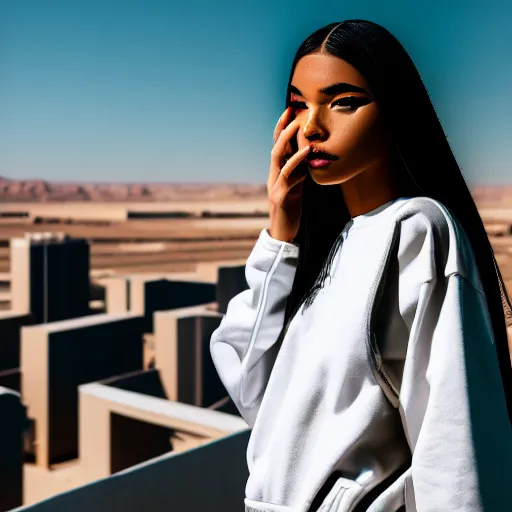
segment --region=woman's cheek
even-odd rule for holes
[[[336,132],[333,134],[337,142],[337,146],[344,152],[356,147],[361,143],[361,139],[365,136],[361,129],[360,125],[350,125],[338,128]]]

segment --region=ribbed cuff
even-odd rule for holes
[[[269,233],[268,229],[264,228],[260,233],[258,242],[262,243],[266,248],[277,253],[284,244],[284,254],[288,257],[298,257],[299,253],[299,248],[298,244],[291,243],[284,241],[278,240],[272,237]]]

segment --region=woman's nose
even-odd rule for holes
[[[309,141],[325,138],[328,131],[321,125],[317,122],[312,122],[308,121],[305,125],[302,131],[304,137]]]

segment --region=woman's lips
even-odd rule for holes
[[[325,167],[332,163],[332,160],[329,160],[321,158],[319,159],[315,159],[309,160],[308,158],[307,162],[310,167],[316,168]]]
[[[317,149],[318,148],[313,148],[311,152],[307,155],[306,160],[309,166],[314,168],[318,168],[327,167],[330,163],[338,158],[335,156]]]

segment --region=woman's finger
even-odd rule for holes
[[[297,120],[293,120],[287,127],[282,130],[271,152],[272,159],[276,163],[280,163],[286,154],[287,145],[292,137],[299,128],[299,124]]]
[[[288,179],[293,171],[297,166],[307,155],[310,151],[310,146],[307,146],[298,151],[287,160],[285,164],[282,168],[280,174],[284,179]]]
[[[289,139],[298,128],[298,123],[292,121],[281,133],[271,152],[270,165],[270,170],[267,182],[267,188],[272,188],[278,177],[283,166],[283,159],[287,154],[285,151],[291,152],[291,148],[289,144]]]
[[[275,126],[273,134],[273,140],[274,144],[275,144],[281,132],[288,122],[290,118],[291,108],[289,107],[288,106],[282,114]]]

